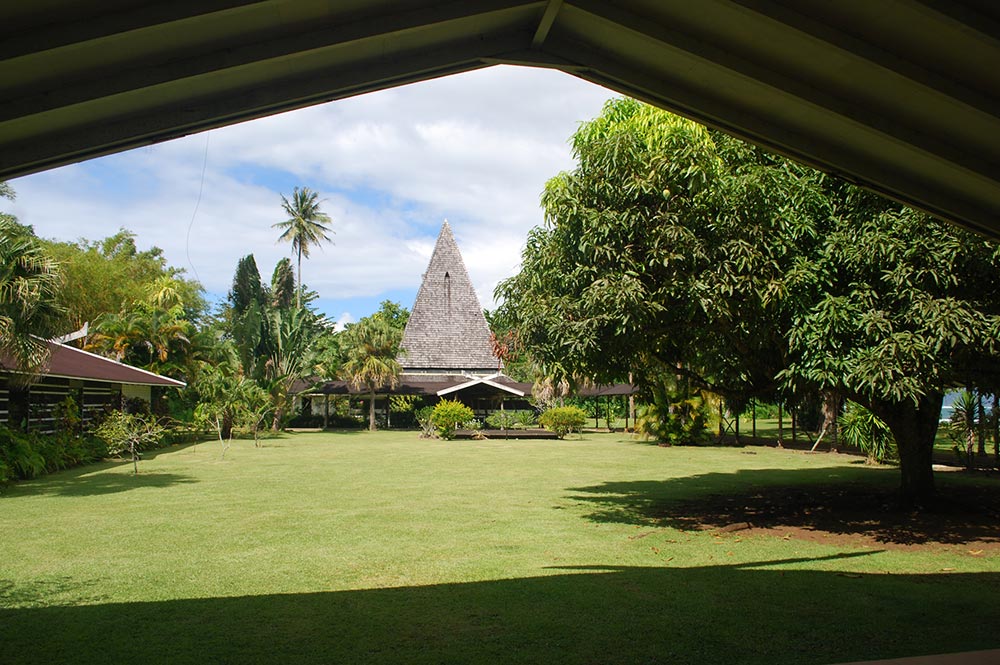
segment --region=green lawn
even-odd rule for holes
[[[1000,647],[1000,553],[994,548],[973,556],[960,545],[895,548],[785,538],[780,534],[686,530],[661,515],[672,502],[775,485],[867,484],[892,487],[899,471],[859,466],[854,458],[761,448],[664,448],[613,435],[588,435],[576,441],[422,441],[413,433],[291,434],[254,449],[251,442],[237,441],[223,462],[216,442],[177,448],[146,457],[136,478],[126,463],[89,466],[10,487],[0,501],[0,663],[355,663],[360,662],[605,663],[670,662],[824,663]]]

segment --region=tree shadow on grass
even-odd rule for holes
[[[907,575],[841,574],[802,566],[844,565],[827,560],[800,559],[733,566],[686,568],[648,567],[590,567],[551,570],[552,575],[518,579],[367,590],[11,609],[0,609],[0,663],[277,663],[751,663],[831,663],[1000,647],[995,627],[1000,619],[1000,605],[994,602],[1000,586],[999,573]]]
[[[139,467],[139,474],[125,473],[107,473],[112,469],[126,466],[131,466],[131,462],[114,461],[97,463],[58,472],[33,480],[20,482],[9,490],[7,494],[20,496],[31,495],[87,496],[112,494],[142,488],[165,488],[197,482],[195,478],[183,474],[143,471],[141,461]]]
[[[663,480],[612,482],[570,489],[572,499],[597,507],[587,518],[599,522],[614,522],[652,527],[669,527],[684,530],[713,530],[731,531],[780,529],[797,537],[824,538],[824,542],[848,544],[868,543],[909,546],[933,543],[948,545],[1000,545],[1000,484],[993,482],[968,482],[963,479],[938,477],[938,501],[932,510],[917,512],[899,510],[897,500],[898,472],[856,466],[801,470],[768,469],[706,474]]]
[[[10,580],[0,579],[0,608],[38,607],[57,606],[63,603],[66,596],[75,600],[74,604],[94,604],[107,599],[95,593],[94,584],[77,580],[68,576],[56,576],[33,580],[27,583],[17,583]]]

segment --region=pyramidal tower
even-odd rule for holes
[[[404,332],[399,361],[405,374],[483,376],[497,373],[498,362],[492,351],[489,328],[449,224],[445,221],[442,227]]]

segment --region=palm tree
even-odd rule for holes
[[[104,356],[112,357],[119,362],[125,362],[135,346],[142,337],[144,332],[142,317],[137,312],[124,310],[117,313],[106,313],[101,315],[94,321],[91,334],[86,343],[86,349]]]
[[[164,281],[154,288],[148,300],[136,302],[129,308],[116,313],[104,313],[95,320],[92,334],[86,345],[87,349],[106,356],[113,356],[115,360],[139,366],[150,371],[171,376],[183,376],[188,364],[194,325],[185,318],[183,303]],[[161,307],[170,303],[170,307]]]
[[[974,444],[979,423],[979,411],[977,401],[977,393],[973,390],[963,390],[952,404],[953,408],[950,420],[951,437],[965,443],[965,460],[968,467],[972,469],[975,463]]]
[[[347,359],[340,371],[343,377],[357,389],[364,386],[368,389],[370,401],[369,408],[369,431],[375,431],[375,391],[384,386],[395,387],[402,368],[396,358],[402,337],[402,331],[391,326],[379,317],[369,317],[348,328],[346,332],[347,342]]]
[[[320,211],[318,194],[305,187],[301,188],[295,187],[291,202],[282,194],[282,207],[289,218],[272,226],[284,230],[278,241],[291,241],[293,252],[297,255],[298,281],[297,307],[301,308],[302,287],[301,262],[304,255],[308,259],[310,247],[324,241],[331,242],[331,238],[326,234],[334,232],[324,224],[332,222],[329,216]]]
[[[38,369],[47,359],[47,348],[41,340],[49,338],[58,332],[58,326],[63,322],[63,311],[56,301],[59,283],[56,264],[46,255],[34,235],[10,216],[0,214],[0,353],[10,358],[20,370],[30,373]]]

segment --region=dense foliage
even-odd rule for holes
[[[991,386],[999,384],[997,345],[1000,338],[1000,257],[997,245],[818,172],[632,100],[612,100],[597,119],[582,125],[572,139],[578,167],[549,180],[542,198],[547,224],[530,232],[520,274],[500,284],[497,295],[505,301],[499,317],[517,331],[521,345],[550,380],[571,382],[583,376],[606,382],[634,380],[663,419],[675,413],[678,400],[705,399],[704,390],[722,396],[733,411],[741,411],[750,398],[792,404],[808,394],[842,395],[870,409],[890,427],[899,447],[904,501],[922,503],[934,493],[930,457],[943,391],[960,384]]]
[[[65,321],[65,309],[56,297],[62,282],[56,265],[30,227],[22,225],[13,215],[0,211],[0,353],[6,356],[23,369],[29,371],[40,366],[47,359],[47,350],[38,338],[44,339],[59,333]],[[15,199],[15,193],[8,183],[0,181],[0,198]]]
[[[75,242],[43,241],[47,252],[59,265],[62,278],[56,299],[67,309],[69,329],[74,330],[89,322],[93,324],[100,316],[125,314],[131,312],[136,303],[149,301],[167,286],[172,292],[172,299],[182,305],[181,317],[193,323],[198,322],[208,309],[199,282],[185,278],[183,269],[169,266],[161,248],[139,249],[134,232],[122,228],[118,233],[100,240],[81,239]]]
[[[24,432],[0,426],[0,488],[15,480],[29,479],[53,472],[102,459],[108,455],[107,445],[102,440],[91,435],[64,429],[59,430],[53,434],[42,434],[36,431]]]

